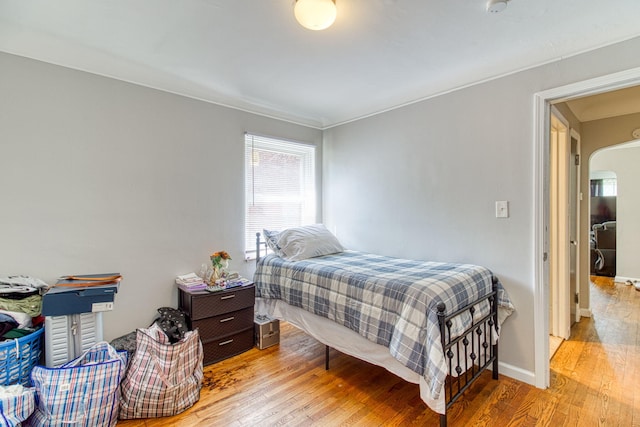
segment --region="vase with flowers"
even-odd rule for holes
[[[232,259],[229,254],[225,251],[219,251],[210,255],[210,259],[212,264],[213,271],[211,275],[210,282],[211,284],[215,284],[216,280],[223,278],[226,274],[228,267],[228,261]]]

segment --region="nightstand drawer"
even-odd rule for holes
[[[192,321],[192,329],[198,328],[201,339],[204,342],[221,336],[225,336],[241,330],[253,327],[254,316],[253,307],[249,307],[244,309],[208,318]]]
[[[183,310],[189,314],[192,321],[227,313],[254,306],[255,302],[255,288],[252,284],[248,286],[222,291],[212,293],[204,291],[204,292],[193,293],[181,292],[180,297],[180,305]]]
[[[203,362],[205,365],[213,363],[241,353],[250,349],[254,346],[254,331],[252,327],[248,329],[234,334],[207,342],[203,341],[204,358]]]

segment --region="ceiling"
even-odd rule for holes
[[[297,25],[293,15],[293,0],[0,0],[0,51],[7,52],[323,129],[512,72],[639,36],[640,1],[636,0],[511,0],[505,11],[495,14],[486,13],[486,0],[337,0],[338,15],[335,25],[324,31],[314,32]]]
[[[566,102],[569,107],[579,121],[585,122],[636,113],[640,113],[640,86],[633,86],[628,88],[606,92],[601,94],[574,99]]]

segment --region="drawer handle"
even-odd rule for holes
[[[230,299],[235,297],[235,294],[232,294],[227,296],[223,296],[219,299],[223,300]]]
[[[222,342],[219,343],[219,346],[221,346],[229,344],[233,342],[233,339],[232,339]]]
[[[234,320],[236,318],[232,316],[233,317],[230,317],[225,319],[221,319],[220,322],[221,323],[222,323]]]

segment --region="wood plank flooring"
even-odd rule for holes
[[[559,348],[565,339],[551,335],[549,337],[549,349],[550,359],[552,359],[555,354],[555,353]]]
[[[406,382],[385,370],[331,350],[331,370],[324,371],[324,346],[290,325],[282,323],[281,344],[264,350],[253,349],[233,358],[205,367],[205,378],[200,401],[193,407],[178,416],[153,419],[120,421],[118,425],[123,427],[212,426],[437,426],[439,417],[420,400],[418,386]],[[544,391],[502,375],[499,381],[492,380],[490,374],[483,375],[449,411],[449,426],[640,426],[640,293],[631,286],[613,283],[611,279],[593,277],[591,300],[593,317],[583,319],[573,327],[571,339],[562,344],[551,362],[551,387]]]

